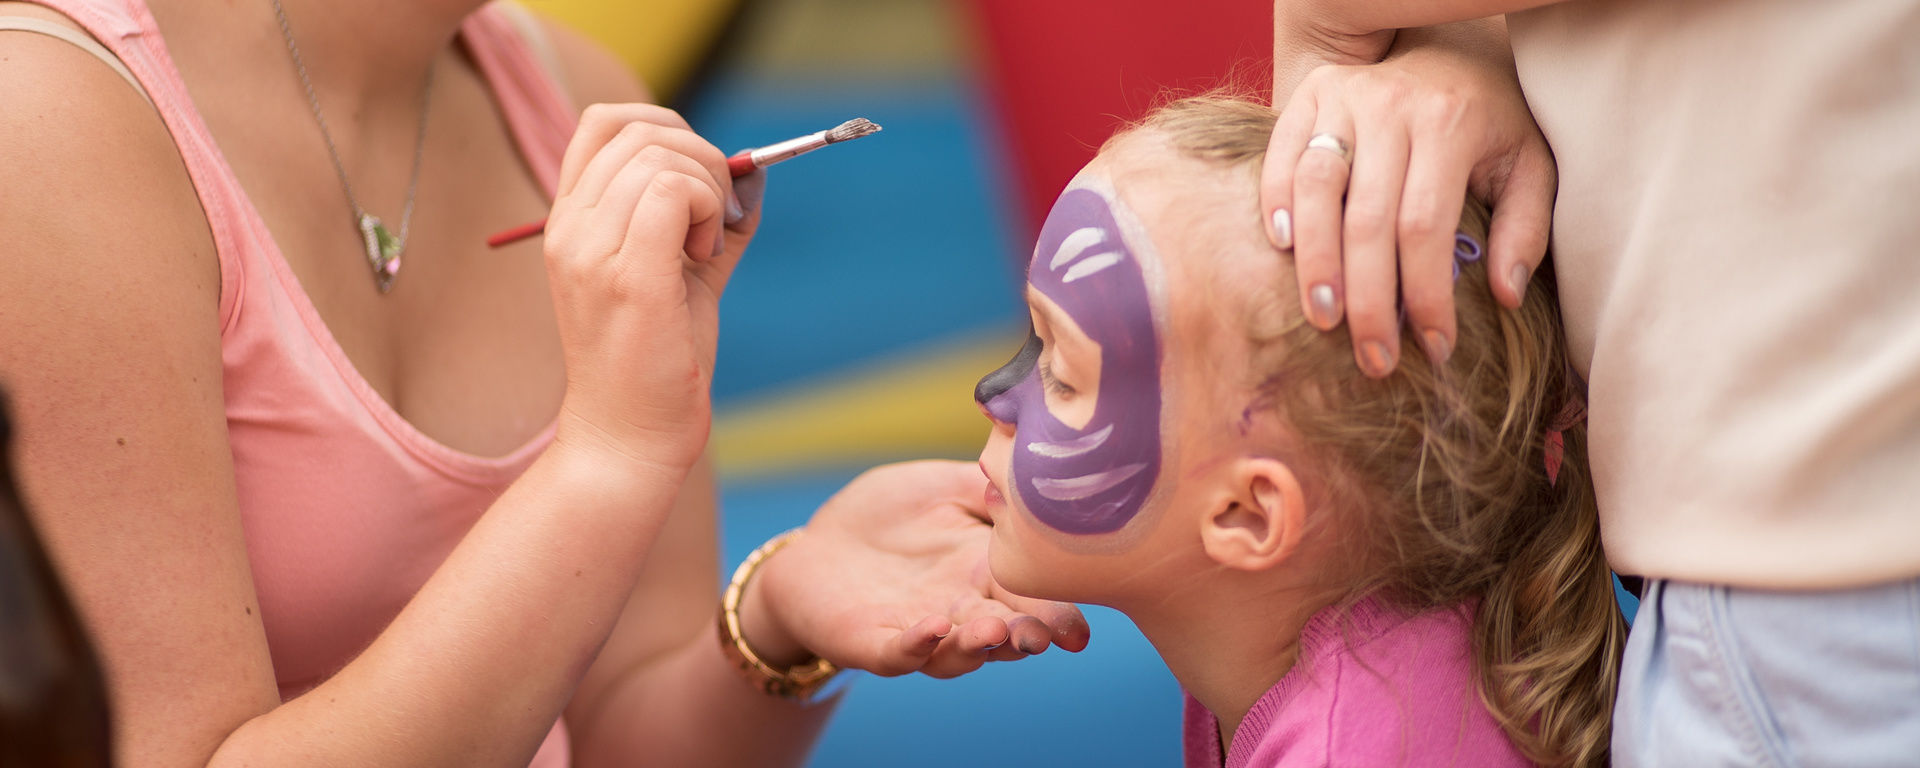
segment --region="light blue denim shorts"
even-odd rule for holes
[[[1627,643],[1614,722],[1613,764],[1624,768],[1752,766],[1783,768],[1920,768],[1920,579],[1865,588],[1818,592],[1782,592],[1649,580]]]

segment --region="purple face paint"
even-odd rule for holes
[[[1041,343],[1033,336],[1009,364],[982,379],[974,395],[996,420],[1016,425],[1011,482],[1027,509],[1043,524],[1068,533],[1093,534],[1117,531],[1137,515],[1153,488],[1161,460],[1159,347],[1141,254],[1148,246],[1137,226],[1131,226],[1132,242],[1124,234],[1119,220],[1128,213],[1093,188],[1073,188],[1061,194],[1042,229],[1029,270],[1029,285],[1059,306],[1101,350],[1100,376],[1093,414],[1083,429],[1067,425],[1047,409],[1036,365]]]

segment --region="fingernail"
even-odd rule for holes
[[[730,226],[736,224],[746,217],[745,211],[738,197],[737,193],[729,192],[727,200],[725,223]]]
[[[767,179],[767,172],[761,169],[742,177],[733,180],[731,189],[734,194],[732,201],[745,216],[761,210],[764,201]]]
[[[1384,376],[1391,371],[1392,361],[1387,349],[1383,343],[1376,341],[1369,341],[1362,345],[1363,366],[1367,374],[1376,378]]]
[[[1310,308],[1314,315],[1313,320],[1315,325],[1323,329],[1330,328],[1334,324],[1338,309],[1335,295],[1331,286],[1323,283],[1312,286],[1309,292]]]
[[[715,241],[715,246],[709,258],[714,258],[722,255],[725,251],[725,229],[716,230]]]
[[[1272,234],[1275,247],[1281,250],[1291,250],[1293,243],[1293,237],[1290,213],[1285,209],[1276,209],[1272,215]]]
[[[1424,345],[1430,360],[1436,365],[1444,364],[1450,357],[1452,346],[1446,335],[1436,329],[1428,329],[1423,334]]]
[[[983,646],[983,651],[989,651],[994,650],[1000,647],[1004,643],[996,643]]]
[[[1018,644],[1018,649],[1023,653],[1030,655],[1037,654],[1041,648],[1035,643],[1028,642]]]
[[[1510,286],[1516,296],[1523,296],[1531,273],[1525,264],[1515,264],[1510,270]]]

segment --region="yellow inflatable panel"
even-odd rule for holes
[[[971,398],[972,388],[982,375],[1003,365],[1024,340],[1026,331],[1020,328],[914,353],[909,357],[836,374],[750,402],[726,408],[717,417],[710,444],[716,468],[724,477],[735,478],[874,464],[913,458],[976,459],[990,426]]]
[[[599,41],[626,61],[662,102],[672,99],[710,48],[729,16],[734,13],[742,0],[519,0],[523,5],[566,24]]]

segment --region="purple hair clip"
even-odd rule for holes
[[[1482,247],[1478,241],[1471,236],[1463,232],[1456,232],[1454,251],[1453,278],[1457,281],[1463,263],[1471,263],[1479,261],[1482,257],[1483,253]]]

